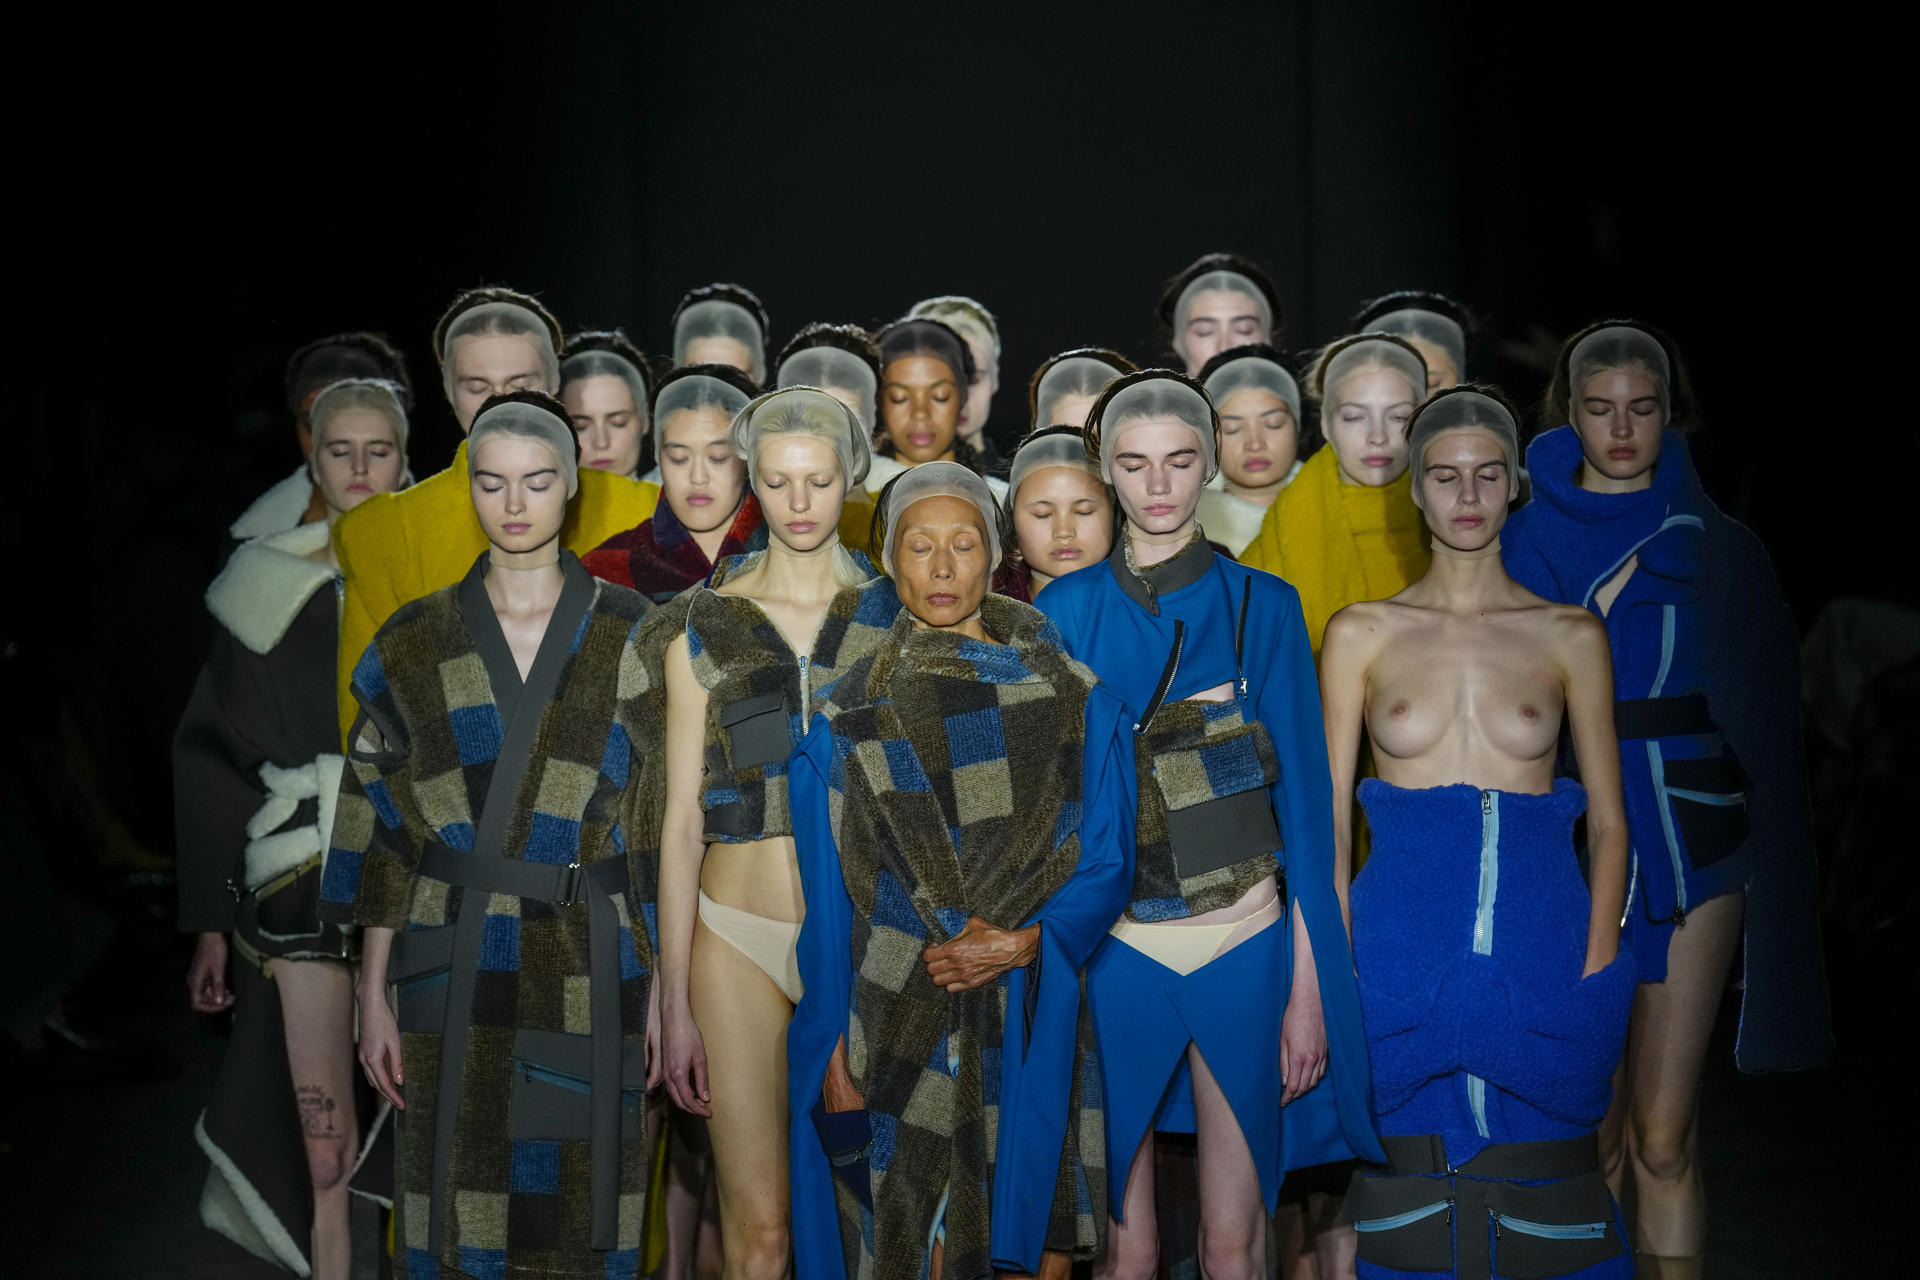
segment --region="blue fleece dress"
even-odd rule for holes
[[[1185,623],[1181,659],[1165,700],[1171,703],[1236,680],[1235,633],[1244,588],[1250,585],[1244,643],[1247,704],[1271,737],[1280,768],[1268,795],[1282,838],[1287,911],[1282,921],[1184,977],[1109,935],[1086,968],[1107,1104],[1111,1210],[1118,1220],[1132,1158],[1151,1129],[1190,1133],[1194,1126],[1186,1046],[1196,1044],[1219,1081],[1248,1141],[1270,1213],[1286,1170],[1353,1158],[1382,1158],[1369,1115],[1366,1049],[1347,939],[1332,881],[1331,785],[1318,685],[1297,591],[1276,576],[1239,565],[1200,546],[1181,553],[1170,577],[1154,572],[1155,589],[1127,568],[1119,546],[1107,562],[1054,580],[1035,602],[1057,622],[1067,649],[1119,697],[1136,724],[1152,699],[1179,622]],[[1302,918],[1309,926],[1330,1055],[1323,1080],[1281,1112],[1278,1046],[1281,1022],[1292,979],[1292,928]],[[1137,896],[1127,911],[1135,920],[1156,921],[1185,915],[1182,901]]]
[[[1633,949],[1642,982],[1663,981],[1672,931],[1692,908],[1717,895],[1745,889],[1745,981],[1736,1060],[1744,1071],[1803,1069],[1826,1063],[1832,1044],[1816,914],[1815,870],[1799,723],[1798,633],[1758,539],[1716,507],[1700,487],[1684,436],[1668,428],[1650,488],[1629,494],[1588,493],[1574,483],[1583,454],[1574,428],[1562,427],[1537,436],[1527,451],[1532,500],[1511,515],[1502,533],[1503,559],[1511,577],[1541,597],[1594,609],[1594,595],[1634,556],[1639,562],[1604,618],[1612,651],[1623,782],[1633,862],[1623,947]],[[1632,737],[1632,712],[1660,698],[1673,726],[1691,731]]]
[[[1448,1169],[1463,1166],[1491,1144],[1541,1142],[1593,1134],[1606,1111],[1635,985],[1632,960],[1624,951],[1605,969],[1582,980],[1591,900],[1574,856],[1571,827],[1586,803],[1578,783],[1560,778],[1549,795],[1527,795],[1455,785],[1413,791],[1368,778],[1358,790],[1374,836],[1370,860],[1352,884],[1353,949],[1370,1053],[1375,1114],[1382,1138],[1440,1136]],[[1385,1216],[1360,1215],[1362,1277],[1431,1273],[1393,1269],[1367,1260],[1374,1239],[1396,1229],[1438,1229],[1437,1214],[1456,1196],[1447,1174],[1435,1174],[1427,1197]],[[1553,1231],[1578,1230],[1603,1238],[1610,1221],[1614,1256],[1560,1274],[1595,1277],[1633,1274],[1620,1215],[1601,1185],[1597,1203],[1611,1212],[1589,1223],[1551,1223]],[[1497,1274],[1503,1274],[1493,1221],[1471,1222],[1464,1212],[1453,1222],[1454,1231],[1485,1230]],[[1502,1234],[1536,1225],[1521,1208],[1509,1214]],[[1417,1201],[1419,1186],[1402,1182],[1402,1193]],[[1422,1209],[1437,1216],[1423,1228]]]

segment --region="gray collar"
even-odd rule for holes
[[[1122,529],[1108,558],[1109,566],[1123,593],[1153,616],[1159,616],[1158,597],[1197,583],[1212,566],[1216,552],[1196,523],[1194,538],[1181,551],[1167,560],[1136,572],[1128,563],[1126,532]]]

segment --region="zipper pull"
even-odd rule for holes
[[[1480,805],[1483,815],[1489,815],[1491,811],[1491,797],[1489,792],[1483,790],[1480,794]]]

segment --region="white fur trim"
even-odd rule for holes
[[[254,501],[230,527],[229,534],[242,541],[287,530],[298,525],[303,519],[312,500],[313,486],[307,467],[303,464],[291,475],[273,485]]]
[[[245,849],[245,879],[251,889],[319,854],[324,865],[345,758],[324,752],[313,761],[297,768],[282,768],[267,761],[259,771],[268,792],[263,804],[249,820],[246,828],[249,839]],[[315,799],[319,807],[318,821],[289,830],[281,829],[296,813],[302,800]]]
[[[275,648],[313,594],[337,575],[330,565],[307,558],[326,545],[331,529],[325,522],[313,522],[257,538],[240,546],[206,592],[206,602],[214,617],[250,650],[263,655]]]
[[[297,1245],[283,1224],[236,1165],[212,1140],[204,1128],[204,1110],[194,1123],[195,1140],[212,1165],[199,1203],[202,1223],[258,1257],[302,1277],[311,1276],[311,1268],[304,1249]]]

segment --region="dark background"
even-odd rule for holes
[[[1835,487],[1810,486],[1808,458],[1828,402],[1782,376],[1818,345],[1799,329],[1793,288],[1821,262],[1825,230],[1781,211],[1783,157],[1800,144],[1775,115],[1780,68],[1735,28],[1693,30],[1669,12],[1311,0],[1243,5],[541,6],[483,1],[443,10],[313,8],[284,30],[252,27],[249,19],[115,19],[110,43],[78,25],[58,50],[73,61],[38,93],[14,85],[23,207],[34,221],[11,264],[32,365],[55,376],[9,378],[19,474],[0,509],[0,533],[25,606],[8,625],[8,695],[88,745],[122,818],[156,851],[170,842],[166,742],[205,646],[204,590],[227,522],[299,460],[279,383],[285,355],[314,336],[351,327],[382,330],[406,348],[420,395],[411,455],[417,474],[439,468],[457,440],[427,347],[431,323],[456,290],[490,281],[538,292],[570,329],[618,325],[656,352],[679,294],[715,278],[745,282],[767,301],[777,344],[808,320],[882,322],[934,292],[973,294],[1000,314],[1006,347],[990,431],[1021,428],[1026,375],[1049,352],[1094,342],[1155,358],[1159,283],[1202,251],[1231,248],[1266,262],[1281,290],[1292,348],[1335,338],[1360,300],[1393,287],[1439,288],[1465,299],[1489,321],[1471,370],[1534,404],[1556,339],[1599,316],[1633,315],[1665,326],[1691,364],[1705,410],[1699,462],[1711,493],[1764,537],[1802,626],[1835,593],[1892,590],[1875,549],[1893,536],[1888,504],[1861,504],[1833,519]]]

